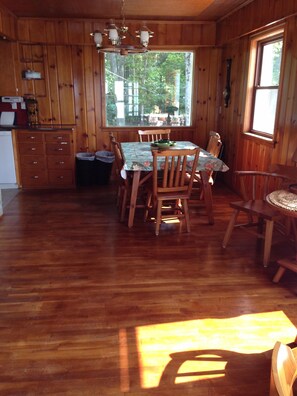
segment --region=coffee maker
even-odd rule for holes
[[[38,125],[39,123],[39,118],[38,103],[36,99],[34,98],[26,98],[25,101],[26,101],[28,120],[28,125],[31,126]]]

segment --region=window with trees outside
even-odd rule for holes
[[[251,117],[251,132],[260,135],[267,137],[272,137],[274,133],[280,78],[283,43],[283,37],[282,33],[277,35],[271,36],[257,40],[256,45],[256,51],[254,79],[253,94]]]
[[[132,54],[125,57],[115,53],[104,53],[105,83],[105,122],[107,127],[114,126],[124,127],[129,126],[191,126],[193,71],[193,52],[187,51],[151,51],[144,54]]]

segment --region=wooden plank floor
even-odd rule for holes
[[[162,225],[159,237],[154,236],[153,224],[144,224],[141,215],[136,216],[135,227],[128,229],[126,225],[119,223],[115,205],[115,191],[113,186],[80,189],[76,191],[25,191],[18,194],[5,208],[5,214],[0,220],[0,395],[15,395],[186,396],[234,395],[253,396],[268,395],[271,350],[277,340],[289,343],[295,339],[297,322],[297,275],[288,272],[277,286],[270,281],[276,269],[275,259],[294,252],[289,242],[276,245],[273,249],[272,262],[268,270],[261,267],[261,252],[253,239],[238,231],[225,251],[220,246],[230,213],[228,202],[236,196],[217,183],[215,187],[215,226],[208,225],[203,209],[191,208],[192,234],[180,232],[178,224]]]

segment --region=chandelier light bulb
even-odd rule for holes
[[[102,38],[102,33],[98,31],[96,31],[96,33],[95,31],[93,35],[94,37],[94,41],[96,45],[97,48],[100,48],[102,46],[103,36]]]
[[[147,47],[149,42],[149,32],[146,30],[141,30],[140,33],[140,40],[141,44],[145,47]]]
[[[109,31],[109,38],[112,44],[113,45],[117,45],[119,40],[119,37],[117,29],[114,27],[115,28],[110,28]]]

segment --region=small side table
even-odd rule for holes
[[[278,283],[281,278],[287,269],[297,273],[297,228],[296,224],[297,214],[297,194],[287,190],[277,190],[267,195],[266,199],[272,206],[276,208],[285,215],[292,218],[293,222],[296,244],[296,253],[295,257],[290,259],[286,258],[278,260],[277,262],[280,266],[273,279],[273,283]]]

